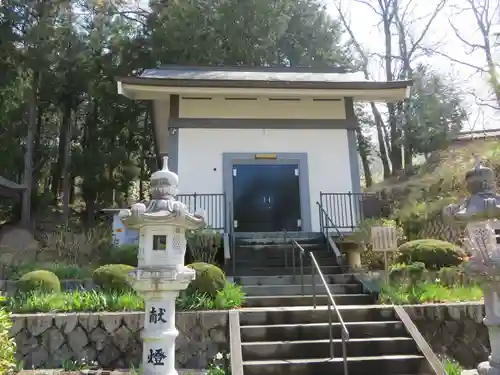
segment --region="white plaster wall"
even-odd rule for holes
[[[316,203],[319,199],[320,191],[327,192],[347,192],[352,190],[347,134],[346,129],[299,129],[295,130],[287,129],[211,129],[189,128],[179,130],[178,172],[180,185],[180,193],[223,193],[223,153],[280,153],[284,152],[307,153],[308,157],[309,185],[312,227],[313,231],[319,231],[319,221]]]

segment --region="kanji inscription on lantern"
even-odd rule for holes
[[[161,308],[156,309],[155,307],[151,307],[151,309],[149,313],[149,322],[154,324],[161,323],[165,323],[167,322],[165,318],[166,311],[165,309],[160,307]]]
[[[164,362],[166,358],[166,356],[162,348],[158,348],[160,349],[149,349],[148,359],[147,357],[148,364],[152,364],[154,366],[164,366],[165,364]]]

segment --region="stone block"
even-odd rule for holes
[[[131,332],[137,332],[144,328],[144,314],[142,313],[127,313],[123,315],[123,321],[124,323]]]
[[[119,314],[109,313],[111,314],[104,314],[100,315],[100,319],[101,325],[108,333],[112,333],[118,329],[122,324],[123,319],[121,315]]]
[[[53,325],[53,315],[47,314],[35,314],[37,315],[32,315],[27,318],[26,324],[28,331],[35,337],[40,335],[47,330]]]
[[[78,314],[74,313],[70,313],[72,314],[56,314],[54,317],[54,322],[56,327],[66,334],[67,334],[73,331],[76,327],[78,323]]]
[[[44,348],[46,348],[49,354],[53,354],[57,350],[64,344],[65,340],[64,336],[61,333],[57,328],[53,326],[42,335],[42,344]]]

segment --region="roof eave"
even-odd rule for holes
[[[251,88],[268,89],[325,89],[329,90],[340,89],[378,90],[391,89],[409,89],[414,82],[410,80],[384,82],[368,81],[338,81],[334,82],[316,81],[274,81],[240,80],[204,80],[182,79],[148,78],[150,77],[117,77],[119,91],[122,84],[133,85],[171,87],[226,88],[241,88],[247,89]]]

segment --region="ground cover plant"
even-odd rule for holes
[[[115,264],[103,266],[94,271],[93,278],[99,288],[91,291],[80,290],[64,292],[54,287],[54,282],[58,279],[54,274],[50,275],[50,287],[40,289],[40,283],[46,283],[47,271],[33,271],[29,283],[7,301],[7,309],[13,313],[75,312],[96,312],[107,311],[111,312],[128,311],[144,311],[144,302],[142,297],[132,290],[127,281],[127,275],[133,267],[126,265]],[[201,284],[194,283],[181,293],[177,299],[177,307],[178,311],[193,310],[200,310],[229,309],[241,307],[244,301],[244,294],[239,286],[227,281],[223,272],[216,266],[204,263],[197,263],[189,266],[196,270],[198,280],[203,280]],[[35,278],[42,275],[40,282]]]
[[[391,267],[389,277],[389,281],[383,283],[380,290],[379,299],[380,303],[407,304],[438,303],[447,302],[480,301],[483,296],[482,290],[478,284],[468,278],[461,266],[457,267],[444,267],[437,271],[430,271],[426,269],[424,264],[420,262],[408,264],[396,264]]]

